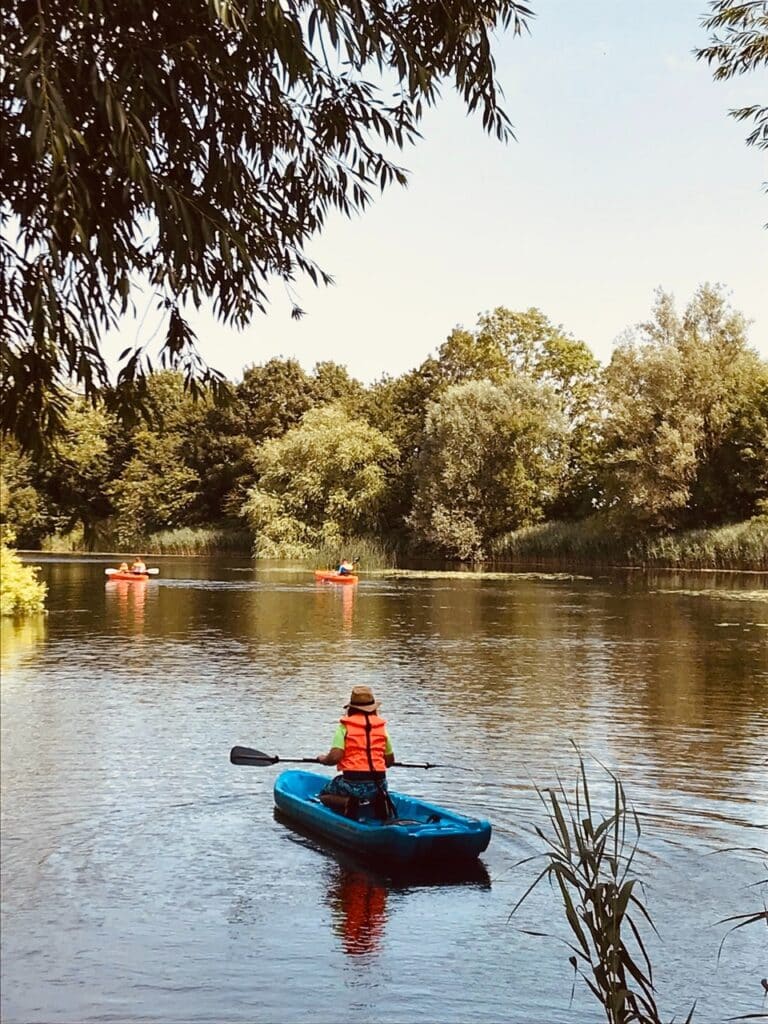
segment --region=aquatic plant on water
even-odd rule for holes
[[[628,805],[624,788],[618,777],[606,768],[614,792],[611,813],[600,815],[593,805],[584,760],[579,755],[579,771],[573,796],[568,794],[559,776],[557,788],[537,789],[552,828],[549,834],[537,825],[534,830],[546,846],[546,865],[516,904],[510,918],[543,880],[549,881],[560,895],[573,939],[565,943],[572,952],[569,961],[576,975],[581,977],[604,1010],[608,1024],[662,1024],[655,998],[652,967],[640,930],[644,924],[655,930],[650,914],[641,897],[641,884],[631,871],[642,831],[636,812]],[[692,1008],[685,1021],[689,1024],[693,1016]]]

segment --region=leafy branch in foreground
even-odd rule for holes
[[[715,65],[713,75],[716,80],[726,80],[768,65],[768,0],[710,0],[711,13],[703,19],[703,26],[713,33],[710,45],[694,51],[697,58],[706,60],[709,65]],[[753,121],[754,127],[746,139],[748,145],[754,145],[762,149],[768,148],[768,105],[755,103],[731,110],[729,114],[738,121]]]
[[[392,0],[252,3],[241,0],[111,0],[23,0],[0,11],[3,58],[0,123],[4,147],[0,178],[0,368],[4,380],[2,429],[13,429],[25,448],[41,444],[62,426],[61,394],[70,378],[89,397],[104,391],[118,412],[127,413],[141,392],[149,361],[141,345],[123,351],[117,389],[110,390],[101,337],[133,303],[139,282],[147,282],[167,324],[160,368],[183,368],[189,387],[220,382],[199,358],[185,312],[209,298],[219,319],[241,326],[266,305],[267,279],[331,281],[306,253],[306,245],[334,209],[348,216],[365,208],[375,192],[407,178],[391,155],[417,140],[424,110],[439,101],[442,84],[453,86],[470,112],[479,112],[485,130],[504,141],[513,131],[501,106],[492,45],[495,30],[526,28],[533,11],[516,0]]]
[[[609,815],[600,815],[593,806],[584,760],[580,754],[575,793],[569,797],[560,778],[556,789],[536,789],[550,819],[551,835],[535,825],[535,832],[546,845],[547,864],[516,904],[510,917],[545,878],[559,891],[574,940],[565,943],[573,951],[568,960],[603,1007],[609,1024],[661,1024],[652,975],[652,968],[639,927],[643,920],[655,931],[650,915],[638,893],[638,879],[632,875],[632,866],[638,848],[641,829],[637,814],[628,804],[623,786],[617,776],[605,768],[613,787],[613,807]],[[685,1021],[689,1024],[693,1016],[692,1008]]]
[[[735,915],[724,918],[716,923],[721,924],[727,924],[731,925],[721,941],[718,951],[718,962],[726,941],[732,933],[748,925],[761,923],[768,927],[768,903],[764,892],[763,897],[763,909]],[[768,1019],[768,1013],[754,1013],[728,1019],[738,1020],[747,1019]],[[764,889],[768,884],[768,878],[764,878],[750,884],[749,889],[758,888]],[[768,978],[761,978],[761,985],[768,995]],[[736,847],[731,849],[741,850],[744,848]],[[750,852],[757,852],[754,848],[750,848]],[[765,854],[764,849],[758,852]]]

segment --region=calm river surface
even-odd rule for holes
[[[695,1000],[697,1023],[768,1010],[759,980],[768,974],[766,927],[753,925],[726,936],[722,918],[763,908],[768,859],[768,576],[667,573],[561,578],[522,574],[505,578],[364,576],[355,589],[316,584],[307,570],[231,560],[157,559],[162,575],[145,585],[105,583],[105,559],[37,560],[50,587],[48,617],[19,625],[2,622],[2,1019],[5,1024],[36,1022],[528,1022],[584,1024],[603,1015],[580,983],[572,997],[568,949],[555,937],[532,937],[525,930],[568,936],[556,897],[542,886],[510,921],[509,913],[543,863],[518,864],[543,849],[532,829],[546,820],[532,783],[575,782],[579,744],[599,796],[607,795],[605,777],[591,755],[619,773],[644,826],[637,868],[660,938],[648,937],[662,1013],[683,1017]],[[474,772],[391,770],[390,786],[493,821],[494,833],[481,876],[463,884],[396,884],[362,870],[275,821],[271,788],[279,769],[234,767],[227,762],[230,746],[241,743],[291,758],[327,750],[340,709],[357,682],[374,687],[400,760],[471,763]]]

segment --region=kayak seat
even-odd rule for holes
[[[359,811],[359,806],[360,802],[357,797],[349,795],[342,795],[330,793],[319,793],[319,801],[325,806],[348,818],[357,819]]]
[[[396,818],[396,811],[393,804],[383,795],[378,795],[371,799],[363,799],[350,795],[343,795],[321,792],[317,798],[323,805],[345,817],[362,822],[378,821],[386,823]],[[389,815],[389,805],[391,805],[393,813]]]

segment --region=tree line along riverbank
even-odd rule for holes
[[[193,399],[179,374],[166,371],[151,375],[144,406],[130,423],[116,417],[105,403],[73,395],[62,412],[64,427],[43,454],[28,453],[9,435],[3,438],[0,492],[3,531],[19,548],[190,554],[232,551],[330,564],[344,554],[372,567],[418,557],[484,563],[554,560],[572,563],[761,570],[768,568],[768,363],[748,344],[746,318],[729,306],[723,290],[704,285],[680,313],[669,295],[659,291],[647,322],[627,331],[607,366],[601,366],[587,346],[535,309],[515,311],[501,307],[481,316],[473,329],[454,328],[436,352],[415,369],[365,386],[335,362],[318,363],[309,374],[293,359],[276,359],[246,368],[240,380]]]

